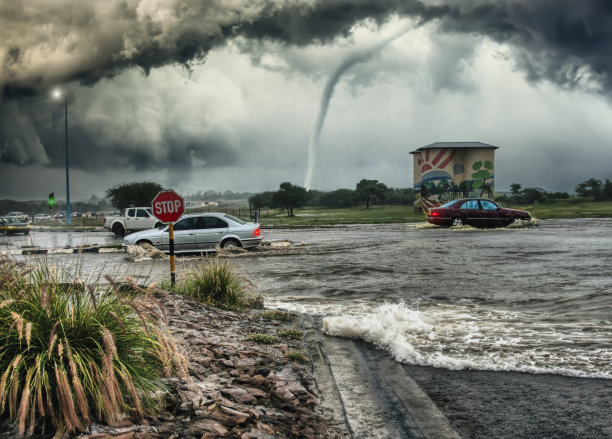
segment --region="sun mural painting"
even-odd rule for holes
[[[494,152],[498,147],[478,142],[438,142],[417,149],[411,152],[414,159],[413,173],[414,187],[417,197],[416,205],[422,208],[425,212],[429,209],[458,198],[475,197],[494,198]]]

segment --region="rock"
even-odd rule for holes
[[[276,437],[272,435],[258,429],[253,429],[247,433],[243,433],[240,437],[240,439],[272,439]]]
[[[213,435],[222,437],[226,436],[229,432],[225,427],[218,422],[211,420],[207,419],[191,423],[185,431],[186,435],[198,436],[202,435],[202,437],[209,437],[205,435],[213,434]]]
[[[250,358],[242,358],[244,359],[239,359],[236,364],[236,367],[246,367],[255,366],[257,363],[256,359]]]
[[[220,362],[224,365],[229,368],[233,368],[234,366],[234,362],[231,360],[225,360],[225,359]]]
[[[221,405],[221,409],[224,413],[233,417],[237,420],[237,423],[242,423],[248,419],[251,415],[247,413],[241,412]]]
[[[262,390],[257,388],[251,387],[249,387],[245,389],[248,393],[256,397],[263,397],[261,398],[268,396],[268,394]]]
[[[237,401],[242,403],[251,404],[255,403],[258,400],[246,390],[242,388],[235,387],[231,388],[222,389],[220,393],[230,396]]]
[[[283,401],[288,402],[289,402],[295,405],[299,404],[299,402],[293,393],[286,388],[282,387],[280,387],[275,389],[272,393],[275,396]]]

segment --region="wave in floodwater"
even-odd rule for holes
[[[499,230],[514,230],[527,229],[539,226],[539,222],[536,218],[532,218],[529,220],[519,220],[512,223],[505,227],[493,228],[478,228],[470,225],[454,226],[448,227],[448,229],[453,231],[476,232],[481,232]],[[407,229],[437,229],[442,227],[440,226],[426,222],[424,223],[411,224],[407,225]]]
[[[430,366],[455,370],[466,369],[560,374],[569,376],[612,379],[612,321],[557,323],[545,322],[540,315],[486,309],[475,306],[435,305],[412,308],[403,303],[386,303],[366,312],[355,307],[354,312],[323,318],[323,332],[329,335],[353,338],[363,340],[389,352],[395,360],[406,364]]]

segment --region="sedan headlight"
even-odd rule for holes
[[[123,240],[123,245],[129,245],[129,241],[126,239]]]

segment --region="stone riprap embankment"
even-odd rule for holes
[[[170,389],[166,410],[154,419],[148,419],[146,425],[133,425],[128,422],[114,428],[94,424],[89,434],[80,434],[80,438],[98,439],[209,438],[219,437],[238,438],[346,438],[344,423],[319,404],[319,394],[314,380],[304,340],[284,339],[276,335],[279,330],[290,328],[302,330],[298,323],[289,323],[263,319],[260,309],[245,315],[209,307],[179,296],[169,294],[157,296],[167,309],[168,326],[181,346],[189,362],[189,378],[173,378],[165,380]],[[265,344],[247,340],[247,336],[254,333],[277,336],[275,343]],[[290,352],[302,352],[306,362],[296,362],[285,355]]]

